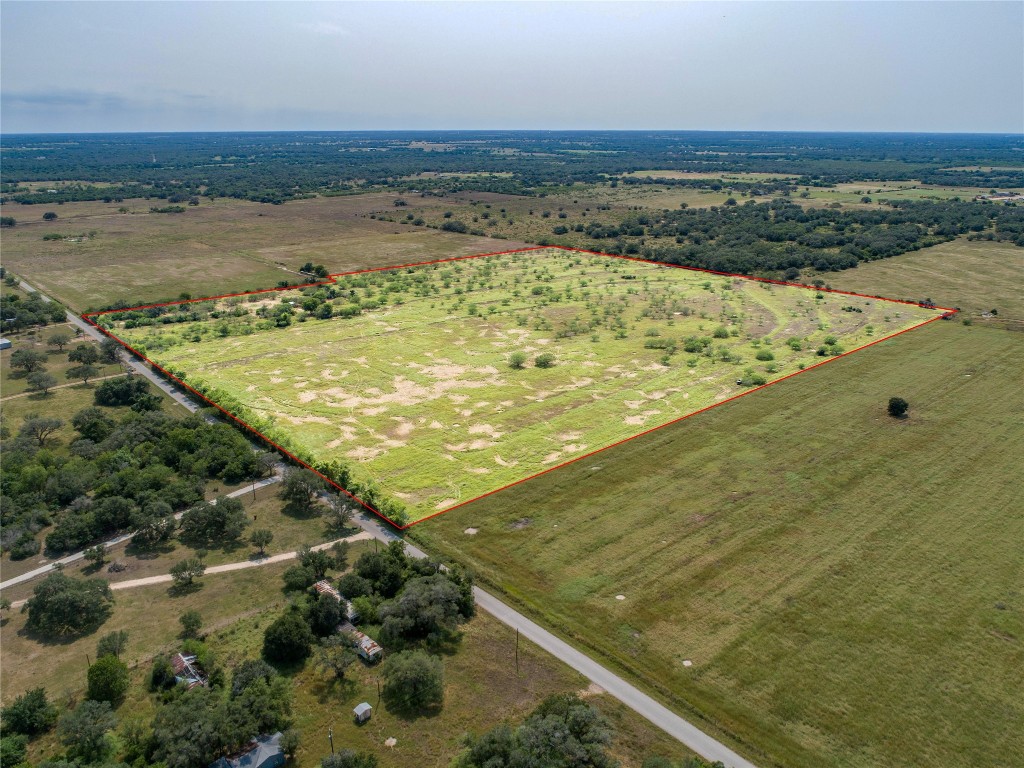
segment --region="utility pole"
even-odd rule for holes
[[[520,633],[518,627],[516,630],[516,641],[515,652],[516,670],[518,675],[520,670],[519,665],[519,639]]]
[[[333,742],[333,726],[330,726],[328,735],[331,749],[331,754],[333,755],[335,754]]]

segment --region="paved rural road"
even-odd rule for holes
[[[522,635],[570,666],[618,700],[707,760],[720,761],[728,768],[756,768],[754,764],[711,737],[623,679],[479,587],[474,587],[474,597],[478,606],[508,626],[519,631]],[[402,540],[394,531],[367,514],[355,517],[356,522],[369,534],[384,542]],[[405,541],[406,552],[413,557],[426,558],[426,553]]]
[[[48,573],[59,564],[64,566],[84,558],[84,551],[80,551],[51,562],[43,566],[0,583],[0,591]],[[227,494],[226,497],[237,497],[250,493],[278,482],[281,480],[281,475],[277,474],[272,477]],[[129,532],[101,543],[106,550],[129,540],[135,532]],[[185,512],[180,512],[174,515],[175,519],[180,519]]]
[[[569,665],[624,704],[707,760],[720,761],[728,768],[757,768],[754,764],[703,732],[620,677],[480,588],[473,587],[477,605],[542,648]],[[157,386],[193,413],[199,408],[187,396],[145,365],[130,359],[127,364],[130,369],[145,376]],[[390,527],[382,525],[368,513],[354,518],[369,536],[385,542],[402,540]],[[68,321],[81,328],[92,337],[102,339],[106,337],[80,318],[68,312]],[[427,553],[405,541],[406,553],[417,558],[427,558]],[[1,584],[0,588],[32,578],[39,573],[34,572]],[[266,564],[271,558],[260,561],[249,561],[232,565],[236,568]],[[134,581],[149,583],[159,583],[170,580],[170,575],[145,579]],[[126,581],[117,586],[111,585],[113,590],[142,585]],[[206,573],[231,570],[231,566],[213,566]],[[24,290],[35,290],[23,282]]]
[[[178,403],[193,413],[199,410],[200,406],[189,398],[187,394],[143,363],[125,353],[122,357],[122,363],[129,372],[143,376]],[[73,326],[79,328],[89,336],[99,341],[108,338],[90,324],[71,312],[66,312],[67,322]],[[48,302],[52,301],[49,297],[22,280],[19,285],[24,291],[37,293],[43,301]]]

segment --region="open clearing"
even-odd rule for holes
[[[551,249],[337,277],[332,285],[148,310],[99,315],[98,321],[132,346],[308,461],[337,461],[350,467],[361,488],[373,483],[403,503],[414,521],[695,412],[829,358],[935,318],[936,309],[765,283],[586,253]],[[350,316],[315,319],[322,306]],[[519,352],[527,363],[520,371],[508,363]],[[551,368],[536,364],[544,354],[554,357]]]
[[[1024,337],[995,327],[965,327],[956,319],[900,336],[759,394],[629,442],[599,456],[483,499],[413,530],[415,540],[468,564],[488,587],[636,679],[677,709],[701,720],[762,765],[821,766],[1014,765],[1024,763],[1024,752],[1013,734],[1024,717],[1024,689],[1017,671],[1024,663],[1020,544],[1024,526],[1019,458],[1024,452],[1024,404],[1019,375],[1024,362]],[[1000,244],[960,241],[860,266],[832,277],[834,287],[897,296],[921,296],[970,311],[993,305],[1018,318],[1022,285],[1019,251]],[[910,418],[896,422],[885,415],[885,402],[895,394],[911,402]]]
[[[175,300],[182,292],[197,296],[209,294],[212,285],[222,292],[260,289],[300,278],[295,271],[305,262],[323,263],[336,272],[517,247],[516,244],[369,219],[379,211],[395,212],[395,193],[378,193],[346,197],[323,197],[279,206],[227,199],[207,201],[180,214],[149,213],[149,209],[161,201],[129,200],[119,203],[69,203],[55,208],[60,217],[51,223],[40,220],[45,206],[5,204],[2,213],[16,217],[19,226],[3,230],[4,261],[7,268],[27,277],[34,286],[80,312],[122,300],[133,303]],[[42,236],[53,233],[94,234],[81,240],[42,241]],[[460,202],[412,199],[403,212],[425,203],[438,207]]]

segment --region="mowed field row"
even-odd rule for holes
[[[1024,663],[1020,543],[1024,527],[1019,460],[1024,453],[1024,402],[1018,380],[1024,361],[1024,338],[1003,331],[942,322],[883,343],[760,393],[618,447],[595,461],[574,465],[435,519],[413,530],[413,538],[473,566],[481,579],[603,659],[627,671],[678,708],[737,738],[752,758],[766,765],[945,766],[1012,765],[1024,761],[1015,726],[1024,718],[1024,687],[1014,671]],[[884,404],[895,394],[911,402],[910,418],[900,422],[887,417]]]

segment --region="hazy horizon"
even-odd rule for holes
[[[705,132],[1018,134],[1024,131],[1024,4],[1016,2],[768,2],[604,3],[32,2],[9,0],[0,5],[0,129],[4,134],[115,133],[549,131],[692,131]]]

